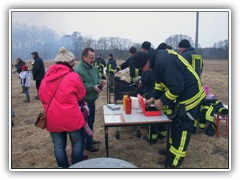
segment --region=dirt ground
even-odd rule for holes
[[[41,102],[33,98],[36,96],[35,82],[32,81],[30,92],[31,100],[29,104],[23,103],[25,96],[21,93],[21,89],[17,73],[12,75],[12,106],[15,112],[14,125],[11,131],[11,166],[13,169],[20,168],[26,169],[39,168],[57,168],[53,152],[53,146],[49,132],[34,127],[34,123],[38,114],[43,110]],[[165,156],[157,154],[160,148],[165,148],[165,140],[158,141],[158,143],[151,145],[141,138],[136,138],[136,127],[119,127],[120,135],[120,140],[117,140],[114,135],[117,128],[109,128],[109,143],[110,157],[119,158],[131,162],[139,168],[164,168],[164,165],[158,163],[165,160]],[[207,136],[204,132],[199,130],[191,139],[186,158],[180,168],[192,168],[196,169],[209,168],[229,168],[229,138],[224,135],[224,129],[225,125],[222,121],[221,126],[221,134],[220,138]],[[204,60],[204,69],[202,77],[203,84],[210,86],[211,93],[217,96],[217,98],[225,104],[228,104],[228,94],[229,90],[228,83],[228,61],[212,61]],[[96,102],[96,115],[94,127],[94,139],[102,141],[97,145],[99,151],[94,153],[84,152],[91,158],[102,157],[106,157],[104,134],[104,127],[102,110],[102,106],[107,103],[106,92],[106,88]],[[69,139],[68,142],[67,151],[69,159],[71,149]],[[147,135],[147,129],[141,127],[142,135]],[[46,63],[47,68],[52,63]]]

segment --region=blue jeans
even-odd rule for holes
[[[74,164],[82,160],[83,160],[84,142],[84,132],[83,128],[81,129],[76,131],[70,132],[50,132],[51,138],[52,136],[52,141],[54,145],[54,151],[56,162],[57,160],[58,167],[67,168],[69,167],[69,164],[66,152],[67,138],[67,133],[69,137],[72,145],[71,159],[71,163]]]
[[[88,101],[89,115],[87,119],[88,123],[88,124],[91,130],[93,131],[94,122],[95,118],[95,102],[94,102],[89,103]],[[86,140],[86,148],[91,148],[93,139],[93,136],[88,136],[85,132]]]
[[[29,87],[24,87],[23,89],[24,93],[26,96],[27,98],[29,95]]]

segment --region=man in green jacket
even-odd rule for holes
[[[75,72],[78,73],[86,89],[86,95],[84,99],[88,104],[89,109],[88,122],[89,126],[93,132],[93,128],[95,117],[95,102],[102,91],[102,87],[106,84],[105,80],[102,80],[96,67],[94,67],[95,51],[91,48],[85,48],[82,54],[82,60],[79,65],[77,65],[74,69]],[[93,136],[90,136],[86,135],[86,142],[85,149],[91,152],[96,152],[99,150],[93,146],[93,145],[101,142],[93,140]]]

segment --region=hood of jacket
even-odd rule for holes
[[[48,69],[48,73],[45,76],[45,78],[46,82],[50,82],[57,81],[63,77],[63,76],[72,71],[73,71],[73,70],[65,65],[61,64],[57,64],[52,66]]]

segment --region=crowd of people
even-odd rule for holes
[[[84,154],[84,149],[92,153],[100,150],[94,146],[100,142],[94,138],[94,128],[96,105],[96,101],[102,92],[107,80],[106,75],[112,82],[116,73],[124,69],[129,68],[130,80],[130,84],[135,83],[138,88],[138,92],[146,98],[145,105],[154,104],[156,108],[160,109],[172,119],[171,132],[171,139],[167,163],[169,167],[175,167],[180,166],[187,153],[187,149],[192,135],[196,130],[200,112],[200,106],[206,97],[201,80],[201,75],[203,67],[203,63],[201,55],[197,54],[194,49],[190,44],[188,40],[184,39],[178,45],[178,51],[173,50],[168,44],[162,43],[155,49],[151,47],[151,43],[147,41],[143,42],[139,52],[134,46],[129,49],[129,58],[124,62],[118,66],[112,54],[108,54],[108,62],[106,63],[99,53],[95,59],[95,50],[91,48],[84,49],[82,53],[81,62],[75,67],[75,58],[74,54],[65,48],[61,48],[55,58],[55,63],[45,72],[43,60],[39,56],[37,52],[32,52],[32,74],[35,81],[38,94],[34,99],[40,99],[44,107],[47,117],[47,129],[50,133],[54,148],[55,157],[58,167],[65,168],[87,158]],[[30,103],[29,91],[31,78],[28,66],[20,58],[16,58],[16,68],[20,78],[22,89],[26,96],[25,102]],[[166,128],[162,125],[155,125],[150,127],[152,131],[152,138],[149,134],[146,140],[156,142],[158,138],[164,138],[166,134]],[[72,145],[71,163],[69,163],[66,151],[67,139],[68,135]],[[113,83],[109,82],[111,87]],[[160,151],[161,154],[166,152]]]

